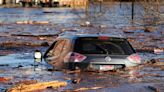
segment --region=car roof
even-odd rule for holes
[[[117,30],[113,30],[109,28],[104,29],[109,31],[104,32],[106,31],[100,31],[100,29],[93,27],[89,28],[87,27],[85,28],[80,28],[66,29],[61,30],[62,34],[61,32],[57,38],[58,39],[65,39],[63,38],[67,39],[65,38],[70,39],[75,39],[79,37],[98,37],[103,36],[115,38],[121,38],[119,39],[124,38],[126,38],[125,34]]]
[[[81,34],[75,33],[71,34],[67,33],[68,34],[63,34],[58,36],[57,39],[65,39],[63,38],[68,39],[73,39],[81,37],[98,37],[103,36],[115,38],[123,38],[121,39],[125,38],[127,38],[121,35],[105,34]]]

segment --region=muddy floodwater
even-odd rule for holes
[[[160,6],[160,11],[161,15],[157,16],[148,14],[150,13],[143,10],[145,9],[139,2],[135,6],[135,11],[134,20],[131,20],[131,4],[126,2],[121,4],[116,2],[117,3],[112,3],[106,4],[102,7],[102,11],[98,10],[101,8],[91,5],[91,9],[86,11],[84,8],[0,8],[0,92],[5,92],[7,89],[24,81],[34,81],[43,82],[57,80],[61,81],[65,81],[69,84],[67,86],[55,89],[50,87],[43,90],[39,90],[39,92],[52,92],[65,91],[72,92],[70,91],[105,92],[164,92],[164,23],[164,17],[162,14],[164,11],[163,5]],[[62,31],[60,30],[73,29],[82,30],[82,33],[99,33],[111,34],[120,36],[126,36],[129,41],[137,52],[144,56],[147,61],[145,64],[130,68],[126,68],[121,70],[105,72],[99,72],[59,71],[51,71],[51,66],[47,65],[44,61],[40,63],[34,63],[33,55],[35,50],[38,49],[44,53],[48,47],[58,35]],[[86,21],[90,21],[93,26],[87,28],[83,25]]]

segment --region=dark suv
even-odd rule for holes
[[[44,55],[45,61],[54,66],[55,69],[64,69],[62,68],[68,69],[75,70],[73,69],[93,70],[98,70],[105,71],[117,69],[125,67],[135,66],[139,64],[140,64],[141,60],[139,55],[135,53],[134,49],[132,47],[129,43],[126,38],[122,37],[116,37],[112,35],[100,34],[76,34],[72,35],[67,35],[59,36],[54,42],[48,49],[45,53]]]

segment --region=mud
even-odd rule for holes
[[[28,80],[40,82],[57,80],[66,81],[68,84],[68,86],[59,88],[58,89],[48,88],[39,92],[70,91],[89,91],[122,92],[122,91],[129,92],[163,92],[164,84],[164,58],[163,60],[164,54],[164,40],[163,33],[164,27],[162,23],[163,19],[160,19],[160,21],[155,20],[152,17],[142,16],[140,12],[145,12],[140,10],[144,10],[142,6],[139,4],[135,6],[139,10],[135,10],[135,20],[132,21],[130,16],[131,14],[129,10],[131,5],[128,3],[122,3],[121,8],[119,3],[113,3],[109,4],[104,4],[102,13],[99,13],[99,8],[94,9],[92,5],[88,16],[84,9],[80,8],[76,9],[66,8],[0,8],[0,74],[0,91],[4,92],[7,89],[23,81]],[[143,55],[148,62],[146,64],[126,69],[114,71],[104,72],[96,72],[62,71],[51,71],[52,67],[48,65],[44,62],[38,63],[34,63],[33,53],[36,49],[40,50],[44,53],[47,48],[49,44],[51,44],[60,32],[67,29],[83,29],[80,33],[107,33],[115,35],[122,35],[127,37],[130,42],[137,52]],[[89,26],[87,27],[83,25],[86,20],[91,22],[93,26]],[[46,24],[42,23],[46,21]]]

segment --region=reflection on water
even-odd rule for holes
[[[99,8],[99,6],[93,5],[91,4],[90,8],[87,13],[84,8],[73,8],[75,9],[69,8],[0,8],[0,22],[9,23],[14,23],[17,21],[25,21],[29,20],[34,21],[48,21],[54,24],[57,23],[78,23],[86,21],[86,20],[91,21],[95,23],[100,23],[108,25],[127,26],[137,26],[141,25],[145,26],[150,25],[147,23],[154,23],[155,26],[157,24],[154,22],[159,22],[158,19],[159,17],[154,16],[150,14],[147,13],[150,13],[146,11],[144,5],[143,7],[143,3],[135,3],[135,9],[134,24],[132,24],[131,17],[131,3],[121,3],[115,2],[113,3],[104,3],[102,7],[102,11],[100,13]],[[162,20],[160,19],[160,21],[164,21]],[[162,4],[161,6],[158,7],[162,7]]]
[[[38,37],[29,37],[31,36],[46,35],[47,37],[58,33],[59,29],[66,28],[77,28],[81,26],[79,25],[86,21],[90,21],[94,24],[103,24],[107,26],[108,31],[105,31],[105,28],[100,30],[105,33],[114,34],[125,33],[134,47],[137,48],[151,47],[152,52],[156,47],[160,48],[164,47],[162,39],[162,32],[163,28],[161,25],[149,26],[154,31],[149,32],[145,32],[144,29],[147,24],[144,23],[143,18],[143,11],[139,11],[144,9],[140,5],[136,5],[135,16],[135,21],[131,21],[131,10],[130,4],[126,3],[122,4],[121,7],[118,3],[116,4],[105,5],[103,11],[100,13],[97,7],[96,9],[92,8],[88,13],[88,16],[84,9],[59,8],[0,8],[0,38],[2,43],[7,41],[16,44],[16,42],[22,43],[22,42],[26,43],[30,42],[34,44],[42,43],[44,41],[53,41],[55,37],[46,38],[42,37],[36,38]],[[158,82],[159,83],[163,83],[164,75],[162,66],[151,67],[154,65],[144,66],[140,66],[131,70],[124,70],[116,72],[94,73],[84,73],[76,74],[78,73],[72,74],[66,73],[59,71],[47,71],[47,65],[44,63],[35,67],[33,57],[33,52],[34,48],[20,47],[15,48],[2,46],[1,45],[0,52],[5,52],[6,50],[5,56],[0,56],[0,77],[12,77],[12,80],[7,84],[0,83],[0,91],[11,86],[16,82],[22,80],[36,80],[41,81],[60,80],[69,81],[69,86],[56,90],[59,91],[67,90],[67,89],[71,90],[83,87],[94,87],[98,86],[103,88],[97,91],[103,91],[120,92],[124,91],[129,92],[140,92],[140,90],[144,90],[144,92],[147,92],[146,86],[150,83],[154,84]],[[41,25],[25,24],[16,24],[17,21],[28,21],[26,20],[35,21],[49,21],[50,24]],[[163,54],[155,54],[142,52],[144,53],[140,53],[149,60],[153,58],[157,59],[159,58],[163,58]],[[75,78],[80,78],[81,80],[79,84],[72,84],[72,79],[77,79]],[[89,33],[93,33],[91,32],[95,29],[89,28]],[[36,46],[35,49],[39,49]],[[13,54],[16,52],[18,54]],[[54,91],[46,89],[49,91]],[[96,28],[99,29],[99,27]]]
[[[6,56],[2,56],[0,57],[0,64],[23,63],[23,62],[30,62],[34,60],[30,59],[32,57],[26,56],[26,57],[23,56],[19,54],[11,54]],[[21,59],[21,57],[25,57]],[[26,58],[26,57],[29,57],[29,58]],[[20,59],[17,59],[17,58],[20,58]],[[25,59],[24,58],[25,58]]]

